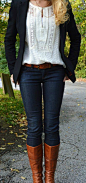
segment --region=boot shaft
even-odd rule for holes
[[[40,146],[33,147],[28,145],[25,146],[27,146],[27,150],[30,164],[33,176],[33,183],[43,183],[42,178],[42,156],[43,158],[42,144],[38,145]]]
[[[56,167],[57,161],[59,150],[59,148],[60,144],[56,146],[50,146],[45,143],[44,145],[44,149],[45,161],[45,183],[54,183],[54,175]]]

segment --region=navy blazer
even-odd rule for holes
[[[9,13],[9,17],[7,31],[5,37],[5,48],[6,58],[7,60],[10,73],[11,74],[13,74],[13,76],[15,84],[17,83],[21,74],[21,67],[23,59],[24,50],[25,46],[26,25],[26,20],[27,12],[29,4],[29,0],[12,0],[11,7]],[[66,67],[65,71],[68,76],[73,83],[74,81],[75,83],[76,79],[74,71],[75,70],[79,54],[81,38],[81,36],[78,30],[75,22],[74,17],[70,3],[69,4],[68,6],[71,8],[68,10],[69,16],[70,14],[70,19],[63,24],[60,24],[60,41],[59,50],[61,54],[62,59],[64,62],[66,66]],[[66,33],[67,31],[70,38],[70,51],[68,57],[65,56],[64,51],[65,41],[66,37]],[[15,48],[16,36],[18,32],[20,40],[20,45],[18,55],[17,59],[16,57],[16,52]]]

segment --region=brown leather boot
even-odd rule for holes
[[[58,155],[59,149],[59,145],[61,144],[54,146],[50,146],[45,143],[44,145],[44,149],[45,161],[45,183],[54,183],[54,175],[56,167]]]
[[[42,154],[43,156],[42,149],[42,144],[39,145],[35,147],[34,147],[27,145],[27,150],[30,164],[33,176],[33,183],[43,183],[42,178]]]

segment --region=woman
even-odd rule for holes
[[[11,6],[9,14],[8,26],[5,38],[5,46],[6,56],[12,80],[16,85],[18,80],[22,97],[27,117],[28,125],[27,147],[28,155],[33,175],[33,183],[39,183],[43,182],[42,177],[42,141],[41,137],[42,133],[42,91],[43,89],[44,109],[44,126],[45,138],[44,145],[45,167],[45,183],[54,183],[54,174],[56,166],[58,155],[60,143],[59,128],[59,118],[61,105],[64,91],[65,81],[69,79],[73,82],[76,80],[74,72],[76,66],[79,53],[81,37],[79,32],[78,32],[70,4],[69,1],[63,0],[37,0],[33,1],[25,0],[13,0]],[[67,58],[64,54],[64,50],[66,35],[67,31],[70,38],[70,52]],[[16,56],[16,52],[15,48],[16,36],[18,32],[20,39],[20,46],[17,59]]]

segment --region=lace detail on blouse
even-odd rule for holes
[[[53,50],[53,45],[55,37],[55,32],[56,28],[55,21],[55,15],[53,13],[53,8],[52,6],[45,8],[43,8],[43,20],[42,22],[42,17],[41,13],[42,9],[41,7],[37,7],[33,5],[31,4],[33,3],[30,3],[29,8],[28,18],[29,34],[29,48],[32,49],[37,49],[39,51],[52,52]]]

